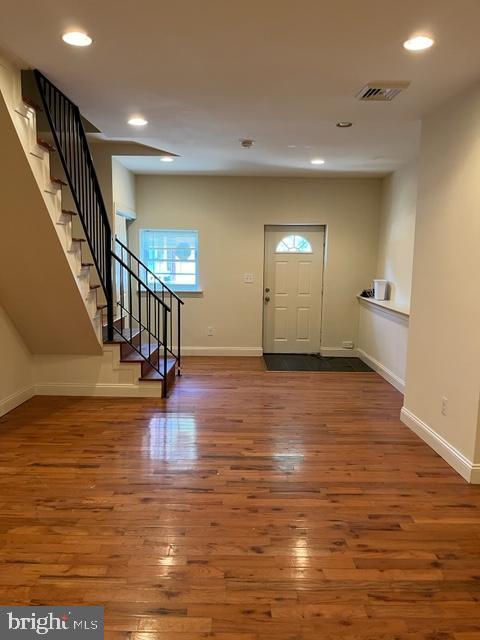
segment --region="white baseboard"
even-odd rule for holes
[[[263,355],[263,348],[247,347],[199,347],[187,346],[182,348],[182,356],[237,356],[260,357]]]
[[[151,382],[143,382],[138,385],[132,384],[110,383],[87,384],[79,383],[42,383],[36,385],[35,390],[37,395],[79,396],[116,397],[161,397],[161,385],[159,381]]]
[[[475,484],[480,484],[480,464],[474,464],[452,445],[429,426],[404,406],[401,411],[401,420],[407,426],[423,440],[433,449],[468,482]]]
[[[10,411],[14,409],[35,395],[35,390],[34,386],[32,386],[16,392],[0,400],[0,417],[4,415]]]
[[[403,380],[392,371],[386,367],[381,363],[358,347],[357,350],[358,357],[369,366],[373,369],[399,391],[404,395],[405,385],[405,381]]]
[[[480,464],[473,464],[472,466],[470,478],[470,483],[473,484],[480,484]]]
[[[263,348],[259,347],[205,347],[187,346],[182,348],[182,355],[189,356],[237,356],[262,357],[263,353]],[[322,356],[339,357],[354,357],[358,354],[355,349],[350,349],[331,347],[322,347],[320,352]]]
[[[262,357],[263,353],[263,348],[259,347],[208,347],[186,346],[182,348],[182,355],[187,356],[237,356]],[[358,352],[354,349],[350,349],[331,347],[323,347],[319,350],[322,356],[339,357],[356,357]]]
[[[320,355],[326,357],[357,357],[357,350],[355,349],[340,348],[334,347],[320,347]]]

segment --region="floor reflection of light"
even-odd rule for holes
[[[292,541],[293,542],[291,550],[293,556],[295,560],[295,565],[298,567],[306,567],[310,565],[310,556],[309,541],[303,538],[297,538]]]
[[[167,461],[184,460],[193,460],[197,459],[196,433],[196,424],[195,417],[190,414],[185,415],[179,414],[161,414],[151,417],[149,424],[149,441],[148,446],[150,459]]]
[[[272,454],[272,461],[274,464],[276,469],[284,471],[298,471],[303,466],[304,458],[305,458],[303,450],[302,451],[299,447],[298,450],[290,450],[286,452],[283,450]],[[285,443],[280,443],[283,448]]]

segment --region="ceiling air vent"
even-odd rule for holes
[[[365,85],[356,96],[360,101],[391,101],[403,90],[409,86],[410,82],[406,81],[387,82],[381,81],[383,82],[371,82]]]

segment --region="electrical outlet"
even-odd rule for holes
[[[249,284],[253,283],[254,281],[254,274],[252,273],[245,273],[244,276],[244,283]]]
[[[352,349],[354,348],[354,344],[353,341],[349,340],[347,340],[342,342],[342,347],[346,349]]]
[[[213,336],[214,334],[214,328],[212,326],[208,326],[210,327],[207,327],[207,335],[209,336]]]
[[[448,398],[444,397],[442,397],[441,402],[441,414],[445,416],[447,415],[448,409]]]

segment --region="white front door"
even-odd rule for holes
[[[265,229],[264,321],[264,353],[319,353],[320,347],[323,269],[324,255],[324,228],[320,226],[272,226]]]

